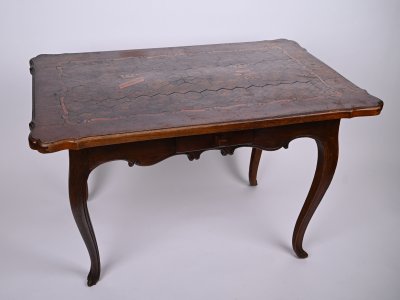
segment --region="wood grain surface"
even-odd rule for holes
[[[55,55],[39,55],[30,61],[33,80],[33,111],[29,140],[31,148],[44,152],[52,152],[67,149],[78,149],[129,142],[267,127],[379,114],[384,103],[359,88],[310,54],[295,42],[286,40],[169,48]]]

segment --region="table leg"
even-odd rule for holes
[[[84,151],[75,151],[71,150],[69,153],[70,164],[69,169],[69,194],[71,207],[74,218],[89,253],[91,261],[91,266],[90,271],[87,277],[87,285],[90,286],[95,285],[99,279],[100,273],[100,261],[98,248],[93,228],[91,222],[87,206],[88,191],[87,186],[87,181],[90,171],[87,158]]]
[[[250,186],[256,186],[257,184],[257,173],[260,160],[262,152],[262,150],[257,148],[252,148],[249,170],[249,178]]]
[[[307,137],[315,140],[318,148],[318,157],[316,169],[312,184],[304,204],[297,219],[293,234],[292,243],[294,251],[299,258],[306,258],[308,255],[304,250],[302,246],[304,235],[308,225],[314,213],[328,188],[333,177],[337,164],[339,148],[338,143],[338,135],[340,123],[340,119],[334,120],[298,124],[260,129],[255,132],[254,139],[252,144],[253,148],[256,148],[268,151],[273,151],[282,148],[288,148],[289,143],[294,139]],[[250,171],[250,183],[255,183],[256,177],[253,170]],[[256,163],[257,155],[253,149],[253,153],[256,157],[251,161],[250,170]]]
[[[317,144],[318,150],[318,157],[316,169],[312,184],[304,204],[298,217],[294,230],[292,241],[293,248],[296,254],[300,258],[305,258],[309,255],[304,250],[302,246],[303,239],[307,226],[330,184],[336,168],[338,157],[339,148],[338,147],[338,124],[337,127],[332,130],[328,130],[326,135],[322,134],[314,138]]]
[[[302,246],[303,238],[307,227],[313,215],[324,195],[333,177],[338,159],[338,133],[340,120],[327,121],[268,128],[258,130],[251,135],[251,139],[243,144],[252,144],[253,148],[250,162],[249,175],[250,185],[257,185],[257,171],[261,155],[263,150],[271,151],[280,149],[282,147],[287,148],[290,141],[302,137],[309,137],[316,141],[318,149],[318,158],[316,170],[312,184],[295,226],[292,242],[294,251],[299,258],[304,258],[308,256]],[[69,177],[69,193],[72,212],[79,230],[85,243],[91,259],[91,267],[87,279],[87,284],[91,286],[96,284],[100,276],[100,261],[98,248],[93,228],[90,219],[87,206],[88,191],[87,182],[90,172],[102,163],[114,160],[126,160],[131,165],[136,164],[145,166],[154,164],[168,157],[190,151],[176,150],[176,139],[171,139],[153,141],[126,143],[118,145],[103,146],[80,150],[70,150],[69,155],[70,160]],[[186,145],[181,143],[179,147],[188,148],[197,153],[195,158],[205,149],[201,148],[198,152],[191,144]],[[226,153],[230,153],[241,144],[233,144]]]

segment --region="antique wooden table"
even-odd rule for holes
[[[87,282],[89,286],[96,284],[100,275],[100,262],[97,244],[86,203],[88,195],[87,180],[91,171],[101,164],[113,160],[126,160],[131,165],[152,165],[176,154],[186,154],[190,160],[197,159],[204,150],[219,149],[223,155],[232,154],[237,147],[252,147],[249,172],[250,185],[256,185],[257,170],[262,150],[276,150],[282,147],[287,148],[290,141],[297,138],[306,137],[315,139],[318,149],[318,158],[315,175],[309,192],[295,225],[292,242],[294,251],[299,258],[308,257],[302,246],[304,233],[311,218],[332,180],[338,159],[338,131],[341,118],[378,115],[384,103],[353,84],[307,52],[295,42],[286,40],[256,42],[156,49],[37,56],[30,61],[30,70],[33,77],[33,112],[29,138],[30,147],[43,153],[69,150],[69,196],[74,218],[89,252],[91,264]]]

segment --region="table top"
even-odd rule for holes
[[[30,60],[33,79],[33,110],[29,140],[31,148],[44,152],[52,152],[67,149],[76,149],[135,141],[249,129],[379,114],[384,103],[362,90],[313,56],[295,42],[287,40],[274,40],[255,42],[167,48],[52,55],[40,55]]]

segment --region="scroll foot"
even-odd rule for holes
[[[257,186],[257,173],[260,160],[262,152],[262,150],[257,148],[252,148],[249,170],[249,178],[250,186]]]
[[[313,215],[329,186],[334,175],[338,158],[338,136],[339,122],[337,126],[333,126],[326,129],[327,132],[315,139],[318,147],[318,157],[316,170],[312,184],[304,204],[298,217],[295,227],[292,240],[292,244],[294,251],[299,258],[305,258],[309,255],[304,250],[302,245],[305,232],[308,225]]]
[[[91,269],[87,277],[87,284],[89,287],[94,285],[98,282],[100,274],[100,270],[98,271],[92,271],[92,269]]]

